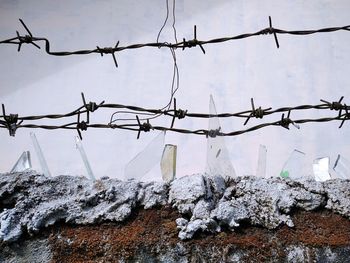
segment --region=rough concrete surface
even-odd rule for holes
[[[61,226],[62,224],[74,227],[94,226],[106,223],[118,222],[124,224],[133,218],[135,211],[156,209],[168,207],[176,212],[167,225],[172,225],[176,232],[178,244],[171,249],[164,251],[163,260],[156,258],[163,262],[186,262],[187,255],[182,259],[171,261],[171,253],[179,254],[173,249],[180,249],[184,241],[194,239],[203,234],[215,236],[232,231],[239,231],[247,226],[256,227],[263,227],[266,231],[277,230],[284,226],[291,229],[295,226],[293,215],[295,211],[316,211],[325,210],[332,214],[340,215],[348,222],[350,218],[350,181],[337,179],[324,182],[318,182],[310,180],[300,181],[293,181],[277,178],[242,177],[226,179],[220,176],[212,176],[199,174],[182,177],[169,184],[157,182],[147,183],[104,178],[93,182],[84,177],[62,176],[47,178],[34,172],[25,173],[0,174],[0,244],[5,247],[0,256],[0,261],[6,251],[10,251],[7,256],[16,255],[15,242],[22,242],[25,249],[32,250],[46,248],[46,239],[39,239],[27,244],[25,240],[46,231],[50,226]],[[309,248],[299,244],[290,244],[285,249],[287,262],[300,262],[309,261],[307,252]],[[328,248],[327,244],[323,244],[316,256],[320,257],[324,254],[337,259],[338,255],[349,254],[347,243],[342,243],[342,248]],[[231,253],[226,253],[226,262],[240,262],[245,252],[238,249]],[[42,258],[36,262],[49,262],[52,255],[48,252],[42,254]],[[34,262],[29,259],[17,262]],[[20,253],[14,258],[20,259]]]

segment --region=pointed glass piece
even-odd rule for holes
[[[174,180],[176,175],[176,163],[177,147],[176,145],[166,144],[164,148],[160,164],[161,168],[162,176],[163,181],[168,182],[170,182]]]
[[[24,151],[21,155],[19,159],[17,160],[16,164],[15,164],[10,172],[10,173],[21,172],[31,169],[32,167],[30,155],[30,152],[28,151]]]
[[[206,172],[207,174],[233,177],[237,177],[233,166],[230,160],[228,151],[226,146],[225,141],[223,136],[218,136],[212,137],[208,136],[207,141],[207,151]],[[208,130],[210,131],[221,130],[220,122],[218,116],[217,118],[217,113],[214,101],[212,95],[210,95],[209,110],[210,117],[209,120]]]
[[[285,163],[280,173],[280,177],[284,178],[288,178],[294,180],[299,179],[305,177],[304,173],[303,172],[305,156],[306,156],[305,153],[295,149],[291,154]]]
[[[94,175],[89,162],[86,154],[81,141],[78,136],[77,138],[76,136],[76,146],[79,151],[85,167],[89,177],[92,181],[95,181],[96,179]]]
[[[350,162],[342,156],[339,153],[338,156],[334,165],[333,170],[335,171],[337,178],[344,179],[350,179]]]
[[[37,139],[34,133],[32,131],[30,134],[33,144],[34,148],[38,158],[43,174],[48,177],[51,177],[51,173],[50,172],[45,158],[41,148]]]
[[[258,162],[257,167],[256,176],[258,177],[265,178],[266,176],[266,163],[267,153],[267,149],[265,145],[260,145],[259,148]]]
[[[139,180],[153,168],[156,164],[160,162],[162,156],[164,145],[165,136],[165,132],[162,131],[146,146],[144,150],[139,153],[126,165],[125,170],[125,179],[130,179],[134,178]]]
[[[330,163],[329,157],[325,157],[323,158],[319,158],[314,160],[313,165],[313,171],[315,178],[316,181],[324,181],[332,179],[329,173],[329,161]]]

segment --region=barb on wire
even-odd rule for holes
[[[83,106],[86,110],[87,116],[87,123],[89,123],[90,117],[90,113],[89,115],[90,111],[92,113],[104,104],[105,101],[103,101],[99,104],[96,104],[96,102],[92,102],[90,101],[87,105],[83,91],[81,94],[83,102]]]
[[[208,130],[206,135],[207,139],[208,137],[215,138],[217,136],[218,136],[222,135],[220,131],[221,129],[221,127],[217,128],[219,129],[212,130]]]
[[[350,119],[350,114],[348,110],[349,110],[349,107],[345,104],[344,103],[344,108],[340,108],[342,109],[339,110],[339,114],[338,117],[340,118],[342,117],[342,121],[339,127],[339,128],[343,128],[342,127],[345,121]],[[343,115],[342,115],[342,111],[343,109],[345,110],[345,114]],[[341,99],[342,101],[342,98]]]
[[[40,49],[40,46],[39,46],[34,42],[32,33],[31,32],[25,24],[20,18],[19,20],[23,26],[26,30],[28,34],[29,35],[21,36],[18,31],[16,31],[17,37],[19,41],[18,44],[18,52],[20,51],[22,44],[26,43],[27,44],[31,44],[35,46],[36,48]]]
[[[2,110],[4,121],[0,121],[0,124],[4,125],[8,130],[10,136],[14,137],[16,133],[16,131],[18,127],[23,121],[20,121],[18,124],[18,114],[14,114],[6,115],[5,106],[6,105],[2,104]]]
[[[280,126],[289,130],[289,125],[291,124],[297,128],[298,129],[300,129],[300,126],[295,123],[295,122],[290,119],[291,110],[289,110],[288,113],[287,117],[285,119],[285,114],[283,113],[281,117],[281,121],[279,122]]]
[[[97,45],[97,49],[101,55],[101,57],[105,54],[112,54],[112,55],[116,68],[118,68],[118,65],[115,54],[116,50],[118,49],[119,41],[118,41],[115,46],[113,49],[113,47],[109,47],[101,48],[98,46]]]
[[[139,117],[136,114],[137,123],[138,121],[139,128],[137,136],[137,139],[139,139],[141,131],[148,132],[152,129],[153,129],[152,125],[150,124],[148,119],[147,118],[147,122],[141,124]]]
[[[184,50],[185,48],[189,48],[196,47],[198,45],[201,49],[204,55],[205,53],[205,51],[201,42],[197,40],[197,28],[195,24],[194,26],[194,38],[191,40],[187,41],[185,40],[187,39],[183,38],[182,46],[183,44],[182,49]]]
[[[247,118],[245,122],[244,121],[244,125],[246,125],[252,116],[253,117],[262,119],[263,117],[267,112],[268,111],[272,109],[271,107],[266,109],[262,109],[262,107],[255,108],[254,101],[253,97],[252,99],[251,97],[251,102],[252,110],[250,114]]]
[[[339,100],[340,101],[336,101],[331,103],[325,100],[321,99],[320,101],[326,103],[329,107],[332,110],[341,111],[345,107],[347,107],[342,104],[341,103],[344,97],[343,95]]]
[[[270,15],[269,17],[269,27],[265,29],[264,29],[262,34],[273,34],[274,36],[275,41],[277,49],[278,48],[280,47],[279,42],[277,36],[277,32],[275,28],[273,28],[272,24],[272,20]]]
[[[81,131],[86,131],[88,127],[88,122],[82,121],[80,123],[80,113],[78,113],[77,121],[76,126],[76,127],[80,140],[83,140],[82,136]]]
[[[187,110],[183,110],[179,109],[177,111],[176,104],[176,98],[174,98],[174,104],[173,102],[174,108],[174,112],[171,125],[170,128],[173,128],[175,120],[175,118],[181,119],[185,118],[186,114],[187,114]]]

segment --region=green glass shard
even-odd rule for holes
[[[284,178],[288,178],[289,176],[289,172],[287,171],[281,171],[280,176],[280,177]]]
[[[284,178],[284,179],[288,178],[294,180],[300,179],[301,178],[305,178],[304,170],[305,157],[305,153],[295,149],[290,155],[286,162],[285,163],[280,173],[280,177]]]

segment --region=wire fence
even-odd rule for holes
[[[118,65],[115,53],[123,51],[148,47],[162,48],[165,47],[173,50],[178,49],[182,49],[182,50],[198,46],[205,55],[204,45],[223,43],[223,42],[239,40],[264,35],[273,35],[276,46],[278,49],[280,47],[278,35],[285,35],[302,36],[320,33],[329,33],[339,31],[350,31],[350,25],[338,27],[331,27],[312,30],[285,30],[272,27],[272,20],[269,16],[269,26],[253,33],[245,33],[238,35],[207,40],[198,40],[197,35],[197,27],[194,25],[194,33],[193,39],[189,40],[183,38],[181,42],[172,43],[168,42],[158,42],[159,34],[157,38],[157,42],[137,44],[135,44],[124,46],[119,46],[120,42],[118,40],[113,47],[101,47],[97,45],[96,48],[83,50],[69,51],[55,51],[51,50],[51,45],[49,39],[42,37],[35,37],[29,29],[22,19],[18,19],[28,34],[22,35],[16,30],[16,36],[5,40],[0,41],[0,44],[9,44],[18,45],[18,51],[20,51],[23,44],[30,44],[41,50],[38,42],[44,42],[45,46],[45,51],[48,55],[57,56],[85,55],[94,54],[98,54],[102,56],[105,54],[111,54],[113,58],[116,68]],[[173,23],[175,38],[177,40],[175,27]]]
[[[291,107],[284,107],[276,109],[269,108],[256,107],[252,98],[251,101],[251,109],[239,112],[233,113],[207,114],[209,113],[193,113],[186,110],[178,109],[175,98],[173,103],[174,109],[150,109],[134,106],[106,103],[103,101],[99,103],[93,102],[87,103],[83,92],[81,95],[83,104],[73,111],[63,114],[54,114],[30,116],[18,116],[18,114],[6,114],[5,104],[2,104],[2,116],[0,116],[0,128],[8,129],[10,136],[15,136],[17,129],[23,128],[55,130],[57,129],[76,130],[80,138],[82,139],[81,131],[85,131],[89,128],[106,129],[119,129],[137,132],[137,138],[140,137],[141,132],[158,131],[166,131],[186,134],[203,135],[208,137],[225,136],[235,136],[272,126],[279,126],[289,130],[291,124],[298,129],[300,124],[309,123],[319,123],[335,121],[340,121],[339,129],[341,128],[346,120],[350,120],[350,106],[342,102],[344,97],[341,97],[338,101],[330,102],[325,100],[321,100],[322,104],[312,105],[302,105]],[[244,129],[235,131],[223,132],[220,128],[216,130],[201,129],[197,130],[179,129],[174,127],[176,119],[193,118],[238,118],[245,119],[241,126],[246,126],[251,118],[262,119],[267,115],[281,115],[275,122],[267,122]],[[125,119],[113,119],[113,115],[108,123],[90,123],[90,115],[98,109],[127,109],[129,113],[133,113],[135,118],[127,124]],[[292,119],[291,113],[297,111],[307,111],[314,110],[333,111],[337,112],[335,116],[311,119]],[[140,113],[147,114],[154,114],[165,117],[172,118],[170,127],[152,125],[148,118],[146,122],[142,122],[138,116]],[[77,117],[76,121],[58,125],[35,124],[35,121],[46,119],[66,119],[72,117]],[[81,120],[84,113],[86,120]],[[123,123],[116,124],[118,121]]]
[[[148,109],[136,106],[117,104],[108,104],[103,101],[101,103],[91,102],[87,103],[82,92],[82,98],[83,104],[75,110],[64,114],[54,114],[30,116],[18,116],[18,114],[6,114],[5,104],[2,104],[2,116],[0,116],[0,128],[8,129],[10,136],[15,136],[17,129],[23,128],[56,130],[57,129],[76,130],[82,140],[81,131],[85,131],[89,128],[110,129],[123,129],[137,132],[138,139],[141,132],[148,132],[154,130],[175,132],[179,133],[201,135],[213,137],[218,136],[235,136],[271,126],[280,126],[287,129],[292,125],[298,128],[300,124],[306,123],[340,121],[339,129],[343,126],[344,122],[350,118],[349,108],[346,104],[342,103],[343,97],[338,101],[332,102],[321,100],[322,104],[278,108],[278,109],[255,107],[254,100],[251,98],[251,109],[244,111],[233,113],[208,114],[204,113],[194,113],[187,110],[178,109],[174,96],[179,87],[179,71],[176,59],[176,50],[197,47],[205,54],[204,45],[215,44],[264,35],[273,35],[276,46],[280,47],[278,35],[285,34],[296,36],[309,35],[319,33],[329,33],[339,31],[350,31],[350,25],[339,27],[331,27],[312,30],[284,30],[272,27],[272,18],[269,16],[269,26],[253,33],[246,33],[234,36],[218,38],[207,40],[197,40],[197,27],[194,25],[193,39],[189,40],[183,39],[178,43],[175,25],[175,1],[173,1],[173,25],[175,43],[165,42],[159,42],[160,35],[169,17],[169,4],[167,0],[166,5],[167,11],[166,18],[157,36],[157,42],[140,44],[134,44],[126,46],[121,46],[119,41],[112,47],[98,47],[88,50],[64,51],[51,51],[49,39],[42,37],[35,37],[24,22],[19,19],[27,34],[22,35],[16,30],[16,36],[0,42],[0,44],[8,44],[17,45],[17,51],[21,50],[23,44],[29,44],[41,50],[40,42],[44,42],[47,55],[60,56],[97,54],[102,55],[111,54],[115,65],[118,68],[116,53],[121,51],[137,49],[146,47],[169,48],[171,52],[174,64],[170,99],[167,105],[159,109]],[[176,119],[191,118],[241,118],[245,119],[243,126],[247,125],[251,118],[263,119],[263,116],[281,114],[277,121],[264,123],[241,130],[226,132],[219,130],[209,130],[205,129],[193,130],[174,128]],[[334,110],[338,112],[336,116],[314,119],[291,119],[291,112],[312,110]],[[90,114],[102,108],[107,109],[118,109],[111,115],[109,123],[90,123]],[[76,121],[58,125],[50,125],[36,124],[35,121],[46,119],[65,119],[75,117]],[[170,127],[152,125],[150,121],[161,116],[172,118]],[[116,118],[123,113],[131,114],[132,118]],[[82,114],[86,114],[86,120],[81,120]],[[139,116],[148,116],[140,119]],[[173,109],[170,108],[173,101]]]

